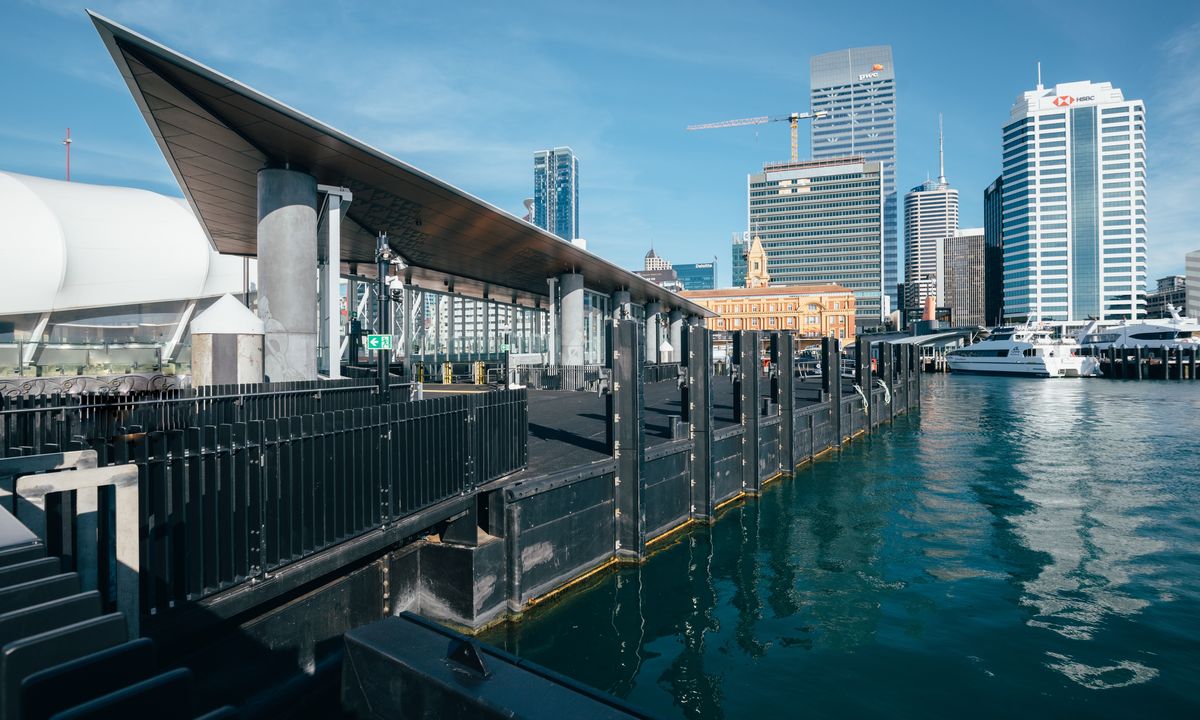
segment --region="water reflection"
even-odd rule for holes
[[[920,420],[910,419],[770,488],[760,500],[729,511],[719,524],[685,536],[639,567],[624,568],[485,638],[661,715],[712,718],[787,714],[923,716],[964,714],[1001,716],[1015,702],[1053,714],[1131,714],[1151,703],[1168,715],[1200,712],[1194,618],[1200,614],[1200,528],[1192,511],[1200,497],[1195,481],[1179,469],[1195,465],[1191,452],[1200,414],[1200,386],[932,378]]]

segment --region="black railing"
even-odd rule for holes
[[[377,385],[363,378],[266,384],[218,385],[197,388],[134,391],[121,393],[93,392],[70,394],[14,395],[0,397],[0,456],[27,455],[89,447],[96,441],[109,440],[120,432],[154,432],[244,422],[371,407],[379,403]],[[409,399],[411,384],[395,383],[390,388],[392,402]]]
[[[589,391],[595,390],[603,377],[603,367],[599,365],[552,365],[550,366],[518,366],[513,370],[516,383],[534,389],[544,390]]]
[[[476,486],[525,467],[527,460],[527,401],[525,389],[465,394],[284,417],[141,432],[119,428],[112,438],[91,441],[100,465],[136,464],[138,472],[141,547],[139,603],[143,614],[156,614],[266,576],[278,569],[447,500],[471,492]],[[110,597],[114,592],[103,567],[100,571],[102,590]],[[111,563],[111,549],[101,551],[102,563]],[[54,523],[60,533],[72,524]],[[47,538],[62,545],[68,538]]]
[[[645,383],[651,383],[677,379],[680,374],[680,364],[676,362],[672,363],[647,363],[643,368],[643,379]]]

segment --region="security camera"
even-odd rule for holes
[[[387,285],[390,297],[394,300],[400,300],[403,294],[404,284],[400,275],[392,275],[387,280]]]

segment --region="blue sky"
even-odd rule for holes
[[[729,279],[729,236],[745,224],[745,175],[789,155],[787,123],[694,133],[684,132],[686,124],[807,110],[809,56],[854,45],[892,44],[898,87],[898,186],[903,192],[936,172],[937,113],[945,117],[947,176],[960,193],[962,226],[982,225],[982,190],[999,172],[999,131],[1016,96],[1035,83],[1035,61],[1041,59],[1045,84],[1078,80],[1108,81],[1147,104],[1150,187],[1149,276],[1183,272],[1183,253],[1200,247],[1200,138],[1195,121],[1200,112],[1200,3],[1192,2],[868,2],[455,2],[177,2],[170,0],[96,0],[93,9],[518,215],[532,190],[532,151],[567,144],[581,156],[581,227],[591,250],[627,267],[638,267],[649,244],[674,263],[719,258],[722,278]],[[73,130],[72,177],[78,181],[131,185],[179,195],[178,187],[107,53],[77,1],[5,2],[0,10],[0,169],[61,178],[64,128]]]

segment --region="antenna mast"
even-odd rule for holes
[[[66,152],[66,181],[70,183],[70,149],[72,141],[70,135],[70,130],[69,126],[66,130],[66,136],[61,142],[64,144]]]
[[[1037,61],[1037,90],[1040,91],[1044,89],[1042,82],[1042,78],[1041,65],[1040,61]]]
[[[944,151],[942,114],[939,112],[939,175],[938,180],[939,184],[945,184],[946,180],[944,170]]]

